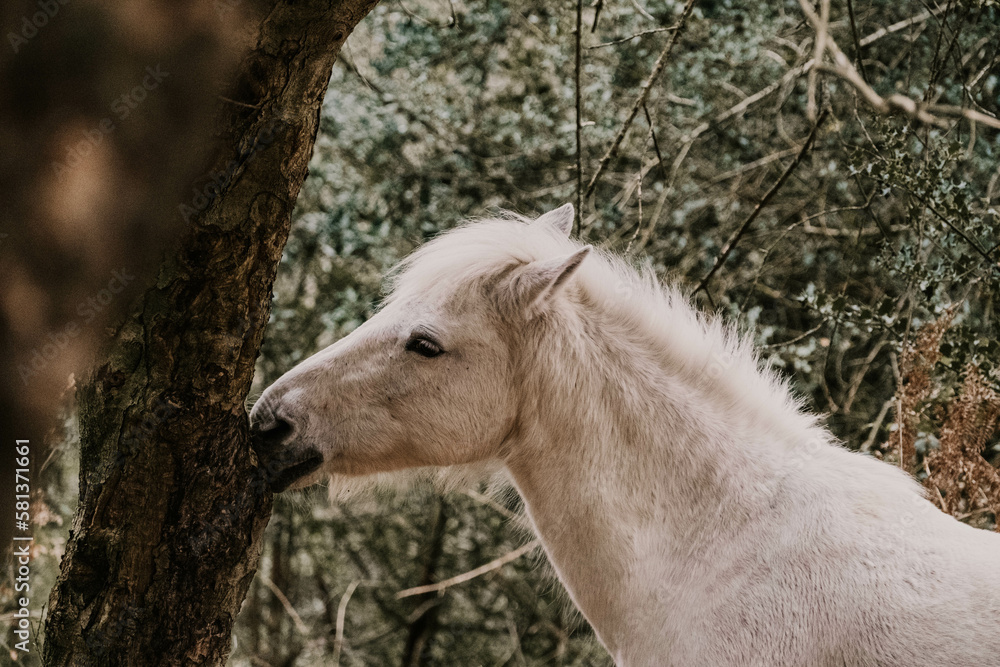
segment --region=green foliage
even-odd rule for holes
[[[332,78],[317,148],[276,289],[275,309],[260,365],[260,389],[304,357],[352,330],[374,311],[384,271],[424,240],[470,216],[484,216],[500,207],[534,215],[576,198],[573,4],[455,2],[453,27],[449,3],[384,4],[358,29]],[[874,116],[841,80],[820,76],[820,99],[833,115],[811,151],[708,285],[702,304],[736,320],[763,348],[764,361],[789,373],[795,388],[849,446],[889,456],[897,354],[916,328],[954,306],[958,316],[945,338],[941,366],[957,384],[961,367],[972,360],[988,371],[998,356],[995,316],[998,290],[996,132],[954,121],[947,130]],[[558,584],[538,559],[522,558],[489,575],[449,589],[428,608],[420,598],[395,601],[394,592],[420,583],[432,559],[435,580],[459,574],[507,553],[528,539],[494,508],[455,493],[444,498],[422,488],[359,507],[282,503],[262,571],[275,571],[310,633],[295,632],[287,613],[258,581],[241,626],[235,662],[326,664],[334,649],[336,607],[353,581],[361,581],[346,608],[341,664],[393,664],[402,661],[408,634],[435,608],[421,665],[610,664],[586,627],[575,622]],[[796,2],[748,5],[727,0],[701,1],[646,105],[657,142],[642,111],[583,209],[584,238],[622,252],[634,239],[633,255],[665,278],[693,286],[708,272],[726,239],[740,225],[791,159],[812,125],[805,113],[807,76],[786,74],[812,57],[812,34]],[[877,92],[998,112],[996,5],[970,2],[877,38],[863,48],[863,72]],[[590,179],[671,32],[662,31],[583,51],[583,178]],[[683,3],[650,5],[648,18],[627,3],[606,3],[592,34],[593,9],[585,11],[586,47],[673,25]],[[923,5],[874,2],[854,6],[858,39],[923,12]],[[845,8],[835,7],[830,33],[851,56],[856,50]],[[733,114],[726,111],[768,87],[771,91]],[[440,511],[447,517],[441,539],[434,538],[433,521]]]

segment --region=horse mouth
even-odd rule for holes
[[[287,489],[295,482],[318,469],[323,462],[323,458],[319,453],[313,452],[312,455],[305,459],[273,474],[268,481],[272,493],[279,493]]]

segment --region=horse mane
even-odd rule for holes
[[[802,402],[793,395],[786,382],[773,370],[763,365],[749,335],[725,324],[721,318],[700,313],[678,288],[662,284],[650,268],[637,267],[611,252],[596,249],[583,262],[572,281],[589,303],[593,303],[656,351],[664,365],[694,389],[711,393],[713,403],[725,407],[726,412],[750,427],[758,425],[779,436],[788,445],[809,440],[832,441],[832,436],[817,427],[817,418],[802,411]],[[479,288],[513,268],[533,262],[565,256],[581,248],[583,244],[567,238],[547,224],[536,224],[517,214],[504,213],[499,218],[472,220],[442,234],[419,248],[390,271],[386,284],[391,293],[386,302],[408,295],[442,293],[460,298],[481,298]]]
[[[817,418],[804,412],[784,380],[761,364],[750,337],[715,316],[700,314],[678,288],[662,284],[650,268],[637,267],[612,253],[595,248],[574,276],[573,283],[590,302],[615,318],[625,328],[639,335],[670,369],[693,389],[711,393],[713,404],[723,407],[728,417],[752,429],[755,425],[766,431],[775,446],[794,448],[810,443],[834,441],[828,431],[817,427]],[[504,212],[500,217],[467,221],[427,242],[391,269],[384,284],[387,295],[380,307],[409,296],[481,299],[482,288],[513,268],[533,262],[568,255],[583,245],[561,235],[548,225],[538,224],[516,214]],[[331,478],[328,486],[331,499],[340,499],[376,489],[395,491],[428,481],[443,491],[473,487],[484,480],[497,488],[505,476],[500,462],[487,461],[444,468],[418,468],[367,476]]]

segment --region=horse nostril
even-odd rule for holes
[[[265,448],[270,449],[280,446],[286,438],[291,435],[294,429],[291,423],[281,418],[276,418],[274,425],[267,429],[259,431],[259,436]]]

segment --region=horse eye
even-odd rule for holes
[[[443,349],[436,343],[428,338],[420,337],[413,337],[407,342],[405,350],[414,352],[428,358],[435,357],[443,353]]]

